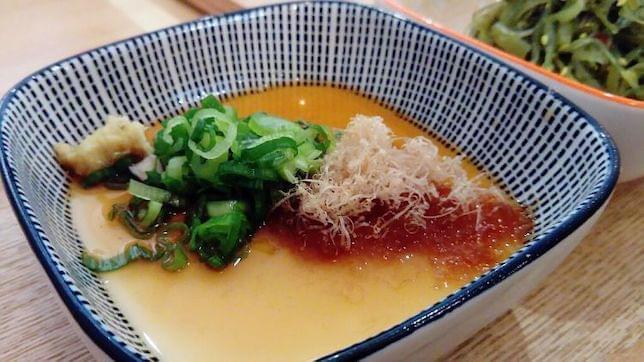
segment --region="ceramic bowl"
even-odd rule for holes
[[[614,139],[620,151],[622,166],[619,182],[624,182],[644,176],[644,102],[611,94],[567,78],[479,41],[469,36],[469,24],[475,11],[497,0],[377,0],[376,3],[401,15],[420,22],[429,27],[477,48],[483,52],[523,71],[569,99],[596,119],[605,127]]]
[[[592,117],[537,81],[453,37],[377,9],[343,2],[305,2],[276,5],[206,18],[114,43],[58,62],[24,79],[3,98],[0,105],[1,172],[9,198],[33,249],[70,314],[88,339],[114,360],[155,360],[159,358],[102,285],[101,279],[81,265],[82,244],[72,223],[68,190],[71,181],[53,157],[52,143],[77,142],[101,125],[105,115],[117,113],[145,123],[184,111],[208,93],[230,96],[286,84],[330,84],[354,90],[399,111],[446,144],[465,153],[519,201],[532,207],[536,226],[531,240],[512,256],[450,296],[370,338],[323,357],[338,360],[362,358],[388,360],[419,356],[427,360],[445,353],[517,303],[563,260],[598,218],[618,178],[619,156],[611,139]]]

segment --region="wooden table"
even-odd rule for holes
[[[636,360],[644,354],[644,305],[642,301],[644,284],[644,180],[619,185],[607,210],[591,233],[562,265],[547,280],[541,287],[519,306],[463,344],[451,357],[455,360]],[[63,57],[115,40],[201,16],[197,11],[179,2],[171,0],[58,0],[1,0],[0,9],[0,92],[4,93],[9,87],[31,72]],[[91,360],[89,353],[54,302],[55,295],[29,247],[4,194],[0,193],[0,361],[18,360]],[[259,0],[242,0],[245,6]],[[220,2],[221,6],[229,8],[231,2]]]

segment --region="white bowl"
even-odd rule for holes
[[[97,277],[81,264],[82,244],[72,224],[68,192],[71,181],[54,158],[51,145],[58,142],[77,142],[100,125],[105,114],[122,114],[147,123],[187,109],[208,92],[231,96],[284,84],[334,84],[362,93],[401,112],[440,140],[465,152],[523,204],[532,206],[535,224],[534,235],[524,247],[488,272],[436,304],[427,303],[427,308],[409,319],[361,342],[324,356],[329,359],[346,360],[369,357],[375,360],[400,359],[414,354],[425,359],[445,353],[519,301],[562,261],[598,218],[616,183],[620,159],[611,139],[593,118],[538,82],[450,36],[373,8],[341,2],[306,2],[271,6],[203,19],[107,45],[53,64],[18,83],[0,102],[1,167],[7,194],[33,249],[71,315],[88,338],[114,360],[158,360],[139,330],[133,328]]]

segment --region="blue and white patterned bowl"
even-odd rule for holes
[[[70,180],[53,158],[52,143],[77,142],[100,125],[106,114],[123,114],[146,123],[186,110],[207,92],[230,96],[286,84],[331,84],[355,90],[404,114],[442,141],[466,153],[522,203],[532,206],[536,223],[533,239],[507,260],[447,298],[394,327],[326,357],[342,360],[364,357],[387,360],[400,359],[418,353],[426,359],[443,354],[516,303],[556,267],[595,222],[615,185],[619,168],[618,154],[612,141],[595,120],[541,84],[458,41],[394,15],[359,5],[337,2],[304,2],[278,5],[207,18],[125,40],[69,58],[44,69],[23,80],[3,98],[0,105],[2,172],[7,193],[32,247],[64,303],[86,335],[107,354],[117,360],[158,359],[101,285],[101,281],[80,264],[82,245],[72,224],[68,194]]]

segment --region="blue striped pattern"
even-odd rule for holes
[[[81,242],[72,226],[68,195],[69,179],[53,158],[52,145],[57,142],[77,142],[101,125],[106,114],[123,114],[146,124],[185,110],[208,92],[230,97],[271,87],[292,84],[327,84],[351,89],[395,109],[451,147],[462,151],[500,182],[508,192],[533,209],[536,225],[534,239],[513,257],[449,298],[464,300],[495,283],[552,247],[595,211],[608,196],[617,176],[618,159],[614,146],[596,122],[557,95],[527,77],[446,36],[378,10],[347,3],[319,2],[277,5],[219,17],[212,17],[119,42],[64,60],[25,79],[3,99],[0,110],[3,175],[9,194],[33,247],[72,313],[90,336],[115,358],[156,359],[138,332],[133,329],[95,276],[80,264]],[[438,305],[387,332],[335,355],[341,358],[365,356],[445,313],[436,313]]]

